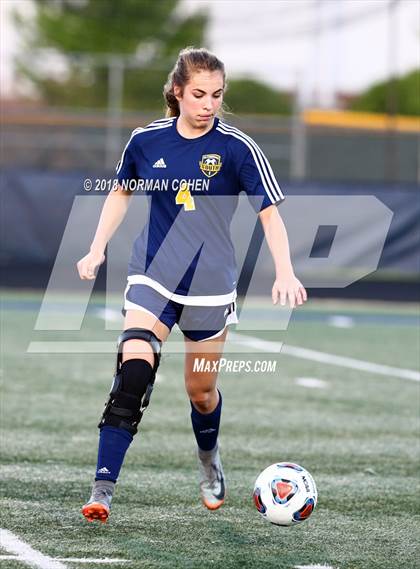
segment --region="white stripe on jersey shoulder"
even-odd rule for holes
[[[253,139],[240,130],[221,121],[220,120],[216,130],[224,134],[232,136],[242,141],[250,150],[262,180],[263,184],[268,196],[273,203],[274,203],[285,198],[277,182],[271,167],[267,159],[261,149]]]
[[[168,118],[157,119],[148,125],[148,126],[161,123],[167,123],[168,121],[172,122],[178,117],[166,117]]]
[[[118,174],[122,166],[126,151],[133,137],[141,133],[155,130],[167,128],[171,126],[175,117],[165,119],[159,119],[149,124],[145,127],[139,127],[132,131],[130,138],[125,147],[123,151],[120,159],[116,167],[116,173]]]
[[[150,123],[143,128],[147,129],[150,129],[156,127],[166,127],[172,125],[174,120],[177,117],[169,117],[171,118],[162,119],[158,119]]]
[[[272,203],[274,203],[285,198],[279,186],[269,163],[263,152],[253,139],[240,130],[221,121],[220,120],[217,129],[224,134],[232,136],[242,141],[249,148],[251,152],[260,175],[265,189]]]
[[[143,131],[144,129],[143,127],[139,127],[132,131],[130,138],[127,143],[123,151],[120,159],[116,167],[116,171],[117,175],[119,173],[123,163],[125,155],[125,153],[131,141],[135,135]]]

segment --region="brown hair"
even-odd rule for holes
[[[181,50],[174,66],[169,75],[163,90],[163,94],[166,105],[166,117],[176,117],[180,115],[179,103],[174,94],[174,85],[180,86],[182,92],[194,72],[203,70],[208,71],[220,71],[223,76],[224,89],[226,86],[226,78],[224,64],[213,54],[204,48],[187,47]]]

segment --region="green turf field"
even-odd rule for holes
[[[35,341],[115,341],[117,332],[104,331],[104,322],[93,309],[87,314],[81,331],[33,331],[41,296],[3,292],[2,335],[3,390],[1,416],[2,480],[1,525],[40,552],[53,558],[117,558],[129,561],[98,565],[113,568],[224,568],[280,568],[323,565],[337,569],[413,569],[419,566],[418,472],[419,382],[412,380],[256,350],[225,355],[228,359],[277,360],[276,374],[226,373],[219,378],[224,397],[221,437],[222,455],[229,491],[225,505],[215,513],[204,510],[199,501],[193,436],[189,420],[189,406],[183,387],[183,357],[170,351],[164,355],[152,401],[129,453],[117,489],[109,522],[104,525],[89,524],[80,516],[80,507],[88,497],[96,460],[97,424],[111,381],[114,364],[113,353],[28,353],[28,346]],[[245,330],[242,334],[398,368],[418,370],[419,330],[416,309],[408,305],[369,303],[329,303],[312,301],[293,318],[286,333]],[[292,461],[303,465],[314,475],[320,495],[317,508],[309,520],[295,528],[281,528],[268,524],[259,515],[252,502],[253,484],[261,469],[277,461]],[[271,322],[274,314],[269,304],[255,302],[255,322]],[[323,388],[306,388],[295,382],[303,376],[325,381]],[[3,569],[29,566],[18,560],[0,558]],[[346,316],[346,327],[332,326],[331,315]],[[99,566],[74,561],[61,561],[68,568]],[[0,548],[0,556],[9,552]]]

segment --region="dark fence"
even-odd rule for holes
[[[84,178],[103,177],[103,172],[88,170],[49,171],[34,169],[8,168],[3,170],[0,188],[2,200],[1,216],[2,244],[0,259],[1,286],[36,287],[46,288],[75,197],[83,195],[88,199],[96,197],[92,192],[88,196],[83,189]],[[300,217],[301,226],[311,216],[316,199],[321,195],[328,209],[328,202],[336,196],[375,196],[381,204],[385,204],[393,214],[377,270],[368,276],[344,289],[330,287],[326,284],[313,289],[313,295],[324,296],[372,296],[376,298],[399,298],[407,300],[415,298],[418,293],[420,261],[420,234],[418,221],[420,217],[420,202],[417,187],[412,185],[360,184],[297,183],[285,182],[282,187],[292,203],[291,197],[306,196]],[[374,219],[369,227],[369,217],[362,218],[362,212],[355,209],[344,213],[356,221],[361,220],[361,226],[354,229],[341,244],[343,255],[347,255],[354,246],[361,256],[376,245]],[[263,266],[258,279],[258,293],[267,293],[271,288],[273,273],[272,263],[268,259]],[[298,271],[305,273],[305,259],[301,259],[303,252],[294,236],[291,240],[294,258]],[[91,236],[81,243],[73,262],[86,253],[97,219],[91,219]],[[316,245],[321,252],[327,246],[322,240],[328,241],[332,237],[318,232],[317,243],[311,243],[310,248]],[[104,286],[104,269],[101,269],[97,286]],[[245,281],[249,278],[246,263],[241,275]],[[122,263],[121,272],[125,274],[126,265]],[[249,226],[244,228],[244,233],[249,233]],[[86,220],[79,219],[81,226]],[[294,229],[291,225],[291,236]]]
[[[329,127],[304,124],[301,117],[257,116],[240,118],[229,114],[224,121],[236,126],[253,137],[262,148],[269,159],[280,181],[299,178],[314,181],[337,182],[420,183],[420,132]],[[147,124],[160,116],[153,114],[124,114],[119,125],[109,129],[109,121],[106,114],[98,112],[80,113],[34,109],[5,109],[2,121],[2,148],[0,165],[5,168],[29,168],[66,171],[112,169],[112,165],[117,163],[123,148],[133,129]]]

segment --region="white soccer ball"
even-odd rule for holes
[[[297,464],[284,462],[273,464],[266,468],[258,477],[255,483],[253,496],[256,508],[263,517],[274,524],[284,526],[296,525],[307,519],[313,511],[317,503],[317,490],[314,480],[309,472]]]

